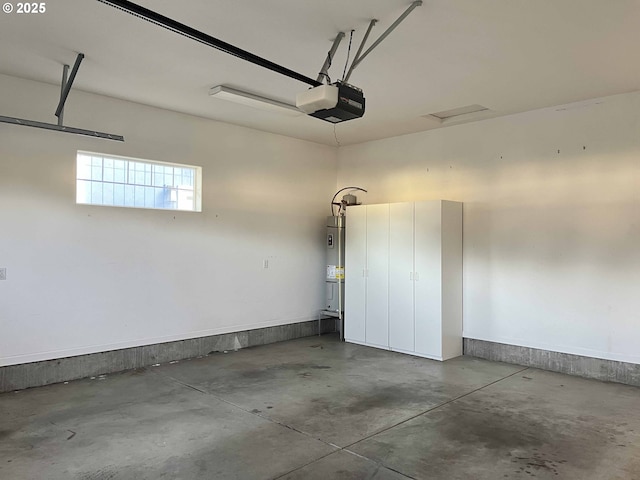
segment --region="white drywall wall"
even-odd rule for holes
[[[464,202],[464,333],[466,337],[635,363],[640,363],[640,93],[631,93],[601,99],[340,148],[338,185],[360,185],[370,192],[359,196],[367,203],[444,199]]]
[[[125,135],[125,144],[32,128],[0,124],[0,267],[7,267],[7,280],[0,282],[0,366],[314,319],[324,302],[324,233],[329,201],[335,190],[337,157],[335,148],[72,90],[65,111],[65,125]],[[75,151],[82,150],[203,166],[203,212],[195,213],[75,205]],[[54,123],[59,87],[0,75],[0,114]],[[269,260],[269,269],[263,269],[263,260]],[[202,102],[209,101],[205,87]]]

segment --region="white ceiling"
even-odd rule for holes
[[[77,51],[86,54],[73,88],[317,142],[343,145],[442,127],[424,115],[477,103],[492,110],[481,118],[503,115],[631,91],[640,90],[640,65],[636,51],[640,45],[640,0],[425,0],[354,72],[349,82],[364,90],[368,108],[363,118],[336,125],[335,137],[333,125],[311,117],[290,117],[208,97],[210,87],[222,84],[290,103],[309,86],[200,44],[94,0],[49,0],[44,14],[0,14],[0,73],[59,85],[63,63],[73,64]],[[135,0],[142,5],[234,45],[315,79],[337,32],[346,32],[330,71],[331,79],[342,78],[350,29],[354,29],[352,57],[372,17],[379,20],[370,37],[370,44],[411,4],[410,0]]]

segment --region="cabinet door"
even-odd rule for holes
[[[463,272],[462,257],[463,253],[462,236],[462,203],[443,201],[442,206],[442,335],[443,339],[442,346],[442,357],[446,359],[462,355],[462,314],[462,284]]]
[[[366,269],[366,206],[353,206],[348,208],[346,221],[345,272],[345,313],[344,318],[345,340],[365,343],[365,329]]]
[[[414,203],[409,203],[390,204],[389,271],[389,345],[391,349],[407,352],[414,352],[415,347],[414,320]]]
[[[366,207],[367,215],[367,232],[366,236],[367,250],[366,305],[365,320],[365,335],[366,343],[376,347],[389,348],[388,331],[389,243],[389,204],[383,205],[370,205]]]
[[[415,349],[416,353],[435,358],[442,358],[442,333],[441,329],[442,309],[441,227],[441,201],[434,202],[421,202],[415,204],[415,330]]]

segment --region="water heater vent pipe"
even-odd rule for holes
[[[337,216],[340,215],[342,209],[345,203],[341,202],[336,202],[336,197],[342,192],[348,190],[355,190],[362,191],[367,193],[367,190],[360,187],[354,186],[348,186],[350,187],[345,187],[337,191],[333,197],[330,205],[331,211],[331,216]],[[334,206],[339,206],[338,215],[334,212]]]

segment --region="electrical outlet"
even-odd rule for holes
[[[6,280],[6,268],[2,267],[1,269],[0,267],[0,280]]]

